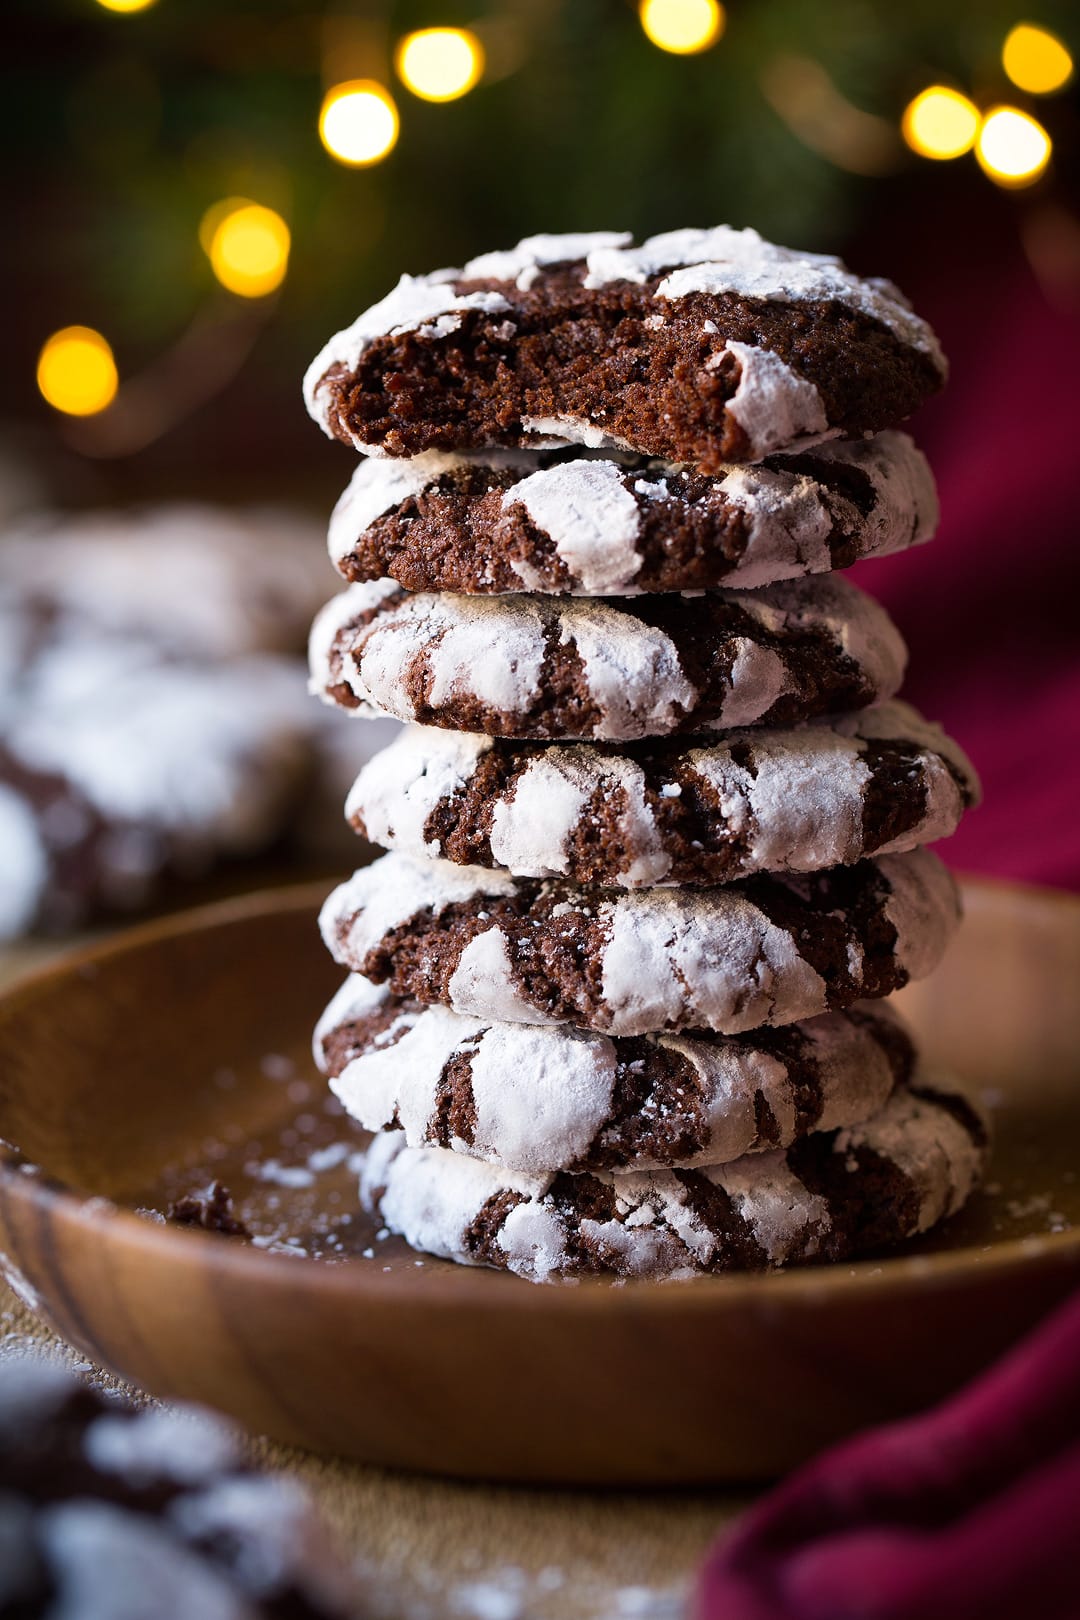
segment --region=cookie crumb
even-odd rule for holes
[[[235,1214],[233,1196],[230,1190],[220,1182],[214,1181],[207,1194],[190,1193],[169,1204],[166,1219],[175,1225],[195,1227],[250,1241],[253,1235],[246,1223]]]

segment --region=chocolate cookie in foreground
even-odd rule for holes
[[[342,1620],[356,1613],[353,1584],[329,1546],[308,1500],[293,1483],[259,1474],[244,1464],[232,1433],[211,1414],[188,1407],[137,1409],[122,1399],[102,1397],[55,1364],[26,1358],[0,1366],[0,1614],[23,1620],[116,1620],[122,1616],[152,1616],[154,1620]]]
[[[328,434],[369,453],[408,458],[424,451],[559,442],[623,448],[716,472],[725,461],[750,461],[823,434],[857,437],[899,423],[942,386],[947,368],[934,335],[889,282],[857,278],[834,257],[797,253],[764,241],[756,231],[721,228],[673,231],[634,247],[625,233],[532,237],[507,252],[487,253],[458,269],[402,279],[390,294],[330,340],[309,368],[304,385],[309,412]]]
[[[904,851],[949,835],[980,792],[974,770],[959,747],[907,705],[893,701],[840,718],[791,730],[749,729],[709,742],[664,740],[617,745],[519,743],[427,727],[411,727],[363,768],[347,799],[346,816],[360,835],[403,853],[507,870],[522,877],[565,877],[579,883],[624,887],[722,883],[759,871],[808,871],[854,862],[868,855]]]
[[[331,560],[345,578],[355,581],[390,577],[408,589],[493,594],[529,591],[590,597],[732,586],[745,589],[846,567],[863,558],[893,553],[932,538],[939,516],[934,481],[925,458],[905,433],[885,432],[869,440],[834,443],[748,467],[728,466],[713,477],[657,460],[584,451],[490,451],[469,456],[432,452],[408,461],[362,460],[332,515],[328,541]]]
[[[622,1036],[698,1028],[732,1035],[765,1024],[782,1025],[889,993],[934,968],[959,919],[959,898],[947,869],[929,852],[921,850],[809,875],[760,876],[719,888],[658,888],[627,893],[509,877],[501,872],[391,854],[360,870],[329,896],[319,917],[324,941],[337,962],[405,996],[482,1019],[528,1023],[562,1023]]]
[[[401,1128],[410,1147],[439,1146],[525,1173],[658,1168],[729,1162],[749,1153],[785,1147],[809,1132],[859,1123],[880,1109],[896,1086],[910,1080],[916,1060],[912,1039],[885,1002],[748,1035],[610,1037],[567,1027],[485,1022],[395,997],[385,988],[353,975],[335,996],[315,1030],[315,1058],[347,1112],[367,1130]]]
[[[757,592],[718,592],[596,601],[533,596],[486,597],[405,593],[390,580],[353,585],[327,605],[313,625],[310,647],[313,692],[366,715],[383,713],[440,727],[518,738],[630,739],[759,724],[782,725],[824,713],[856,709],[897,692],[907,654],[897,631],[880,605],[841,578],[824,576],[774,585]]]
[[[851,1128],[808,1135],[783,1152],[752,1155],[728,1165],[654,1172],[528,1175],[510,1172],[440,1148],[409,1148],[399,1130],[375,1137],[362,1172],[361,1199],[370,1212],[414,1247],[461,1263],[503,1268],[536,1283],[593,1273],[642,1278],[684,1278],[700,1272],[758,1271],[790,1264],[833,1262],[876,1254],[926,1231],[961,1208],[982,1176],[987,1136],[980,1117],[963,1095],[919,1085],[898,1091],[872,1119]]]

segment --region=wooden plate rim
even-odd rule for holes
[[[617,1285],[596,1278],[539,1289],[499,1272],[461,1267],[421,1280],[425,1309],[443,1311],[498,1304],[575,1313],[618,1310],[670,1312],[673,1306],[707,1314],[737,1302],[774,1304],[780,1299],[820,1300],[822,1294],[886,1286],[922,1293],[929,1284],[944,1286],[977,1272],[1051,1267],[1080,1258],[1080,1228],[921,1255],[886,1257],[827,1267],[697,1278],[678,1284],[633,1279]],[[361,1302],[385,1304],[417,1299],[418,1283],[408,1272],[376,1273],[359,1261],[314,1262],[257,1249],[207,1233],[163,1227],[94,1194],[63,1184],[29,1166],[16,1147],[0,1139],[0,1194],[74,1229],[87,1229],[105,1241],[143,1250],[160,1262],[176,1264],[185,1244],[190,1258],[226,1274],[272,1287],[312,1287]],[[285,911],[315,910],[325,895],[325,883],[302,883],[218,901],[133,927],[94,945],[74,950],[22,975],[0,993],[0,1021],[14,1013],[25,999],[47,993],[57,982],[120,956],[177,936],[236,924]],[[961,874],[962,885],[969,890],[1001,890],[1080,913],[1080,897],[1065,891]]]

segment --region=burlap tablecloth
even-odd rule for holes
[[[311,1490],[346,1556],[354,1561],[361,1581],[363,1614],[381,1620],[660,1620],[682,1614],[692,1574],[711,1538],[748,1498],[725,1493],[611,1493],[490,1487],[405,1475],[303,1453],[258,1436],[249,1438],[250,1449],[261,1463],[301,1479]],[[27,1351],[66,1358],[90,1379],[123,1388],[58,1339],[0,1282],[0,1357]],[[55,954],[55,946],[29,945],[0,951],[0,986]]]

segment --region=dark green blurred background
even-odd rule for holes
[[[0,116],[7,159],[8,241],[2,274],[12,342],[0,385],[6,454],[37,470],[49,499],[75,503],[160,493],[265,494],[308,492],[325,503],[347,475],[347,461],[305,421],[298,379],[316,348],[406,270],[423,271],[538,230],[626,228],[642,234],[687,224],[745,223],[792,245],[846,252],[858,270],[900,273],[898,242],[947,266],[974,216],[1008,251],[1030,210],[1069,198],[1077,148],[1075,91],[1033,100],[1008,85],[1001,68],[1002,38],[1025,14],[997,0],[906,0],[902,5],[853,0],[732,0],[720,41],[698,56],[670,55],[647,41],[629,0],[562,0],[321,6],[298,0],[162,0],[135,14],[112,13],[93,0],[8,0]],[[203,401],[133,454],[103,454],[78,424],[51,411],[35,389],[36,354],[50,333],[73,322],[97,327],[112,343],[122,382],[150,370],[148,386],[169,392],[176,368],[201,371]],[[900,115],[911,97],[932,82],[954,84],[984,106],[1003,99],[1034,112],[1054,138],[1054,162],[1037,187],[1015,193],[997,188],[969,156],[947,163],[918,158],[900,140]],[[199,219],[216,200],[239,194],[278,209],[293,231],[289,272],[279,295],[243,301],[218,288],[198,239]],[[400,142],[384,162],[357,171],[331,160],[317,137],[319,101],[341,68],[384,81],[401,111]],[[473,92],[446,105],[419,101],[393,76],[392,46],[407,30],[436,23],[473,26],[487,46],[489,73]],[[839,106],[843,151],[827,158],[798,108],[808,68]],[[1034,17],[1075,46],[1077,6],[1047,2]],[[194,321],[197,336],[173,349]]]

